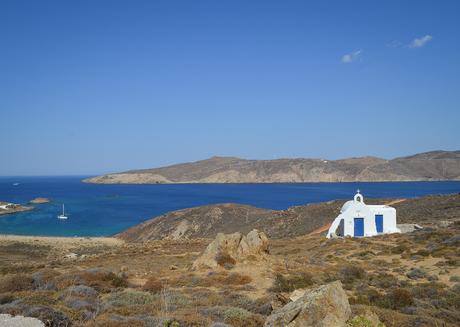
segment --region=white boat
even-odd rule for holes
[[[13,186],[18,186],[20,184],[18,183],[13,183]]]
[[[64,204],[62,206],[62,214],[57,216],[58,219],[65,219],[69,218],[65,215]]]

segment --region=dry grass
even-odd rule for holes
[[[310,273],[306,272],[301,272],[291,275],[285,276],[281,274],[277,274],[275,277],[272,288],[270,290],[273,292],[290,292],[296,289],[302,289],[313,285],[313,277]]]
[[[155,277],[150,277],[145,283],[142,288],[144,289],[142,290],[148,291],[154,293],[158,293],[162,290],[163,290],[165,286],[165,282]]]
[[[210,326],[214,321],[238,326],[262,326],[266,316],[270,314],[272,299],[298,288],[306,288],[339,279],[343,281],[352,306],[365,306],[371,308],[388,327],[413,326],[420,321],[422,325],[454,326],[460,324],[459,245],[444,243],[459,234],[459,230],[454,227],[405,235],[388,235],[365,240],[343,239],[327,241],[320,235],[271,241],[270,262],[249,262],[242,266],[224,258],[218,260],[229,269],[212,272],[189,270],[194,260],[210,241],[206,240],[182,241],[160,241],[111,247],[104,246],[96,250],[96,255],[73,261],[53,256],[34,255],[39,251],[28,245],[11,254],[6,261],[0,261],[0,311],[26,315],[33,314],[45,320],[88,326],[140,326],[149,325]],[[411,279],[408,275],[417,275],[417,279]],[[30,250],[30,260],[26,255]],[[87,247],[80,252],[89,251]],[[50,253],[58,250],[51,248]]]
[[[9,292],[16,292],[30,290],[33,288],[33,279],[31,275],[25,274],[17,274],[13,275],[8,275],[1,278],[0,283],[0,293]]]

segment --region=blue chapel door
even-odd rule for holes
[[[383,215],[375,215],[375,219],[376,229],[377,233],[383,233]]]
[[[356,237],[360,237],[364,236],[364,218],[354,218],[354,236]]]

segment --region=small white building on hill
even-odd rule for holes
[[[338,236],[367,237],[390,233],[398,233],[401,231],[397,228],[396,217],[396,209],[386,205],[367,205],[364,203],[362,194],[358,191],[353,200],[347,201],[342,207],[339,215],[333,222],[327,234],[327,238]]]

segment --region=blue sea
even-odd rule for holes
[[[109,236],[148,219],[170,211],[202,205],[227,202],[253,205],[259,207],[273,209],[285,209],[292,206],[338,199],[351,199],[358,188],[366,198],[387,197],[385,198],[414,197],[432,194],[447,194],[460,192],[460,182],[424,182],[332,183],[272,184],[185,184],[163,185],[101,185],[80,183],[85,176],[77,177],[0,177],[0,201],[5,201],[24,204],[37,197],[46,197],[52,199],[51,203],[35,205],[35,210],[11,215],[0,216],[0,233],[5,234],[61,236]],[[69,219],[65,221],[56,219],[64,202]]]

